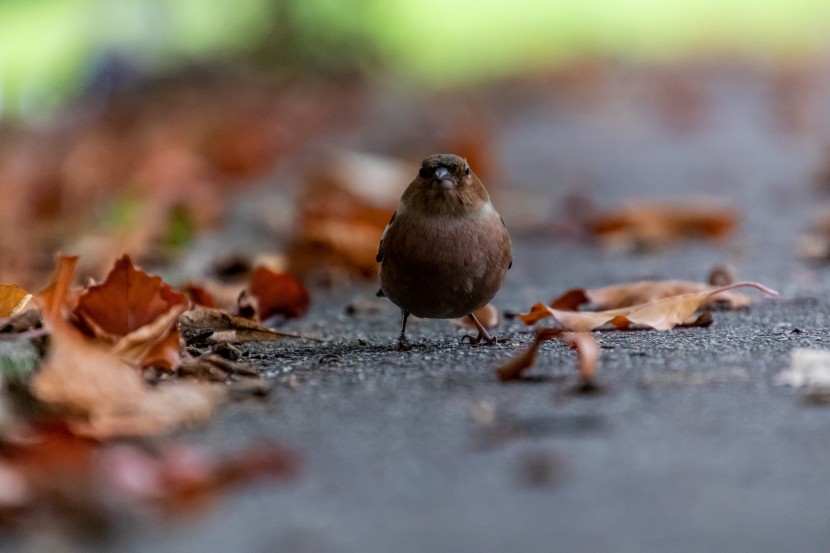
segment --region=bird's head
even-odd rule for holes
[[[465,186],[471,179],[475,177],[465,159],[453,154],[435,154],[424,159],[421,165],[418,176],[424,183],[434,187],[449,190]]]
[[[458,211],[478,207],[481,203],[489,200],[486,190],[465,159],[454,154],[436,154],[425,158],[421,164],[417,178],[413,182],[408,191],[411,197],[410,203],[417,203],[427,211]]]

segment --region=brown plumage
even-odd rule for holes
[[[512,262],[511,240],[502,219],[493,207],[484,186],[463,158],[452,154],[439,154],[428,157],[423,161],[418,175],[404,192],[399,205],[382,235],[377,256],[380,267],[381,293],[401,308],[403,321],[397,349],[408,348],[405,335],[406,321],[410,314],[424,318],[454,318],[468,316],[478,328],[479,335],[475,343],[483,339],[489,344],[495,343],[471,312],[487,304],[497,293]]]

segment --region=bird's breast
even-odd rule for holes
[[[384,252],[380,271],[382,291],[397,305],[421,317],[455,317],[462,316],[487,303],[497,292],[503,280],[512,256],[509,236],[493,206],[488,202],[481,209],[463,216],[438,215],[424,216],[412,216],[408,210],[397,217],[384,236]]]

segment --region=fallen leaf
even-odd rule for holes
[[[606,247],[623,250],[654,249],[660,248],[683,239],[720,239],[732,233],[737,226],[738,216],[735,211],[706,205],[676,204],[632,203],[615,211],[597,216],[590,224],[591,233]]]
[[[256,315],[259,320],[263,321],[278,315],[288,318],[296,318],[306,313],[310,304],[310,297],[305,285],[292,275],[274,271],[269,268],[260,266],[256,268],[251,274],[248,287],[248,294],[256,300]]]
[[[236,342],[276,340],[285,337],[297,337],[297,335],[273,330],[264,327],[252,320],[244,317],[232,315],[221,310],[201,307],[197,307],[183,313],[179,320],[179,327],[188,335],[188,341],[195,336],[210,342]]]
[[[497,371],[499,379],[505,381],[521,379],[523,372],[534,364],[538,350],[542,342],[557,339],[561,340],[569,344],[576,350],[578,359],[578,367],[580,378],[583,383],[589,383],[593,382],[600,355],[599,345],[596,340],[590,333],[580,332],[567,332],[557,328],[541,328],[536,331],[534,339],[526,350],[507,364],[500,367]]]
[[[143,365],[159,364],[168,368],[175,368],[178,364],[179,341],[176,320],[187,308],[187,299],[185,295],[175,291],[159,277],[152,277],[134,267],[129,256],[125,255],[119,259],[102,284],[88,287],[80,297],[73,312],[85,333],[114,345],[114,350],[126,359],[139,361]]]
[[[179,426],[208,419],[223,396],[222,391],[208,385],[192,382],[174,382],[152,387],[145,383],[136,368],[101,344],[92,342],[69,324],[53,324],[49,354],[33,380],[31,390],[37,398],[62,412],[69,427],[77,434],[101,439],[115,436],[156,434],[169,431]]]
[[[722,287],[667,297],[649,302],[616,309],[595,312],[585,311],[572,311],[554,308],[541,304],[534,305],[530,312],[519,316],[525,324],[531,325],[547,317],[553,317],[564,330],[582,332],[594,330],[606,325],[620,329],[636,326],[664,330],[668,330],[691,322],[696,312],[716,295],[741,287],[749,287],[757,289],[770,296],[778,296],[777,292],[757,283],[749,282],[741,282]]]
[[[489,303],[478,309],[473,313],[478,320],[485,328],[489,330],[497,327],[499,323],[499,313],[496,307],[493,304]],[[473,330],[477,328],[467,316],[450,320],[452,323],[462,328]]]
[[[589,304],[594,308],[600,310],[617,309],[650,302],[678,295],[693,293],[708,293],[723,287],[698,282],[682,280],[647,280],[613,285],[594,289],[570,289],[551,302],[551,307],[564,310],[575,310],[584,305]],[[723,303],[733,309],[750,305],[752,301],[747,295],[730,290],[710,294],[703,301],[702,306],[718,303]]]
[[[500,367],[497,371],[499,379],[503,381],[517,380],[521,378],[523,372],[532,366],[535,361],[537,352],[542,342],[552,339],[561,337],[564,331],[560,329],[550,328],[543,328],[537,330],[533,341],[525,351],[509,363]]]
[[[122,337],[114,344],[111,351],[125,360],[138,362],[142,367],[157,366],[170,370],[178,367],[181,361],[179,352],[181,347],[180,336],[176,326],[180,315],[188,308],[184,304],[175,306],[158,317],[152,322],[142,326]]]
[[[125,336],[131,332],[154,321],[173,307],[188,304],[184,295],[175,291],[158,276],[152,277],[134,267],[130,256],[124,255],[116,263],[102,284],[89,287],[81,296],[73,313],[89,325],[97,337],[108,338]]]
[[[28,307],[33,296],[17,285],[0,284],[0,318],[8,318],[16,315],[20,313]]]
[[[594,336],[589,333],[568,333],[564,338],[577,352],[579,363],[578,369],[581,381],[584,383],[589,383],[593,382],[600,356],[600,347]]]

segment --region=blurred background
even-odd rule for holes
[[[821,0],[754,2],[746,0],[704,0],[673,2],[646,0],[537,1],[335,0],[168,0],[0,0],[0,226],[0,281],[40,284],[57,250],[82,255],[82,274],[97,275],[123,250],[154,266],[177,260],[201,236],[226,224],[228,211],[241,192],[265,181],[285,192],[244,219],[261,218],[261,228],[289,255],[285,263],[302,274],[322,263],[343,266],[347,274],[371,275],[374,243],[415,163],[426,154],[448,149],[466,155],[493,190],[509,185],[546,201],[524,201],[513,193],[503,200],[505,212],[521,217],[528,233],[574,234],[567,229],[544,226],[562,200],[584,207],[587,194],[618,182],[661,181],[642,190],[647,195],[667,188],[666,174],[677,173],[677,151],[712,145],[707,137],[695,144],[677,142],[663,157],[676,165],[626,171],[623,145],[642,140],[645,124],[655,145],[664,143],[663,130],[688,135],[705,129],[724,137],[770,131],[795,137],[815,172],[820,172],[827,126],[821,101],[830,4]],[[378,179],[372,194],[353,187],[372,166]],[[724,184],[706,176],[697,180],[702,193],[721,191]],[[360,162],[331,151],[370,154]],[[716,159],[704,171],[730,173]],[[544,132],[538,129],[541,113],[553,114]],[[700,177],[703,170],[692,163],[689,174]],[[687,189],[682,177],[673,186]],[[348,245],[334,243],[349,235]]]
[[[540,69],[581,57],[596,56],[639,61],[670,60],[707,55],[741,55],[756,58],[777,58],[817,54],[826,46],[830,5],[820,0],[798,0],[760,3],[743,0],[692,0],[668,3],[649,0],[593,0],[585,2],[504,1],[366,0],[300,2],[296,0],[175,0],[157,3],[134,0],[3,0],[0,4],[0,84],[2,113],[8,117],[39,118],[54,111],[86,90],[125,87],[147,77],[173,71],[192,64],[241,66],[280,72],[357,72],[411,78],[426,86],[462,85]]]

